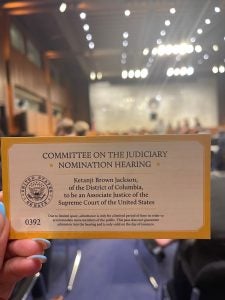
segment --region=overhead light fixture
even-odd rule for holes
[[[202,52],[202,48],[201,45],[196,45],[195,48],[195,52],[199,53]]]
[[[126,64],[126,59],[122,58],[121,60],[121,64]]]
[[[123,47],[127,47],[128,46],[128,42],[129,41],[125,40],[123,42]]]
[[[213,51],[217,52],[218,50],[219,52],[219,46],[215,44],[213,46]]]
[[[123,34],[123,38],[126,39],[129,37],[129,33],[128,32],[124,32]]]
[[[194,74],[194,68],[190,66],[188,67],[182,66],[184,67],[178,68],[172,68],[172,67],[167,69],[167,76],[169,77],[176,76],[174,77],[181,76],[190,76]]]
[[[145,48],[143,51],[143,55],[146,56],[149,54],[149,48]]]
[[[127,70],[123,70],[121,74],[122,79],[127,79],[128,75],[128,74]]]
[[[203,32],[202,28],[198,28],[197,31],[197,32],[200,36]]]
[[[142,70],[141,68],[141,78],[143,79],[147,78],[148,74],[148,69],[147,68],[143,68]]]
[[[158,45],[162,44],[162,40],[161,39],[157,39],[156,44],[157,42],[157,46]]]
[[[84,31],[89,31],[89,27],[90,28],[88,24],[84,24],[83,27]]]
[[[128,9],[124,11],[124,15],[127,17],[130,16],[131,13],[130,10],[129,11]]]
[[[210,23],[211,25],[211,21],[208,17],[206,20],[205,18],[205,24],[209,25]]]
[[[97,79],[100,80],[101,80],[103,76],[101,72],[97,72]]]
[[[96,78],[96,73],[92,71],[90,74],[90,78],[91,80],[95,80]]]
[[[134,75],[136,79],[140,78],[141,76],[141,71],[142,70],[138,69],[136,70],[135,71],[135,75]]]
[[[214,11],[217,13],[221,12],[221,11],[220,7],[214,7]]]
[[[217,66],[213,66],[212,71],[214,74],[217,74],[219,70]]]
[[[92,40],[92,35],[91,34],[87,34],[86,37],[87,40],[90,41]]]
[[[166,35],[166,31],[164,30],[163,29],[160,33],[161,36],[165,36]]]
[[[158,55],[160,56],[169,55],[182,55],[191,54],[194,50],[194,49],[193,45],[185,43],[181,43],[183,44],[179,44],[171,45],[172,44],[165,45],[163,44],[153,48],[152,51],[152,55],[154,56]]]
[[[191,43],[195,43],[196,39],[195,37],[191,37],[190,39]]]
[[[174,8],[170,8],[170,12],[171,14],[175,14],[176,13],[176,9]]]
[[[172,68],[168,68],[167,73],[167,74],[168,77],[172,77],[174,73],[174,69]]]
[[[88,45],[90,49],[94,49],[95,45],[94,42],[89,42],[89,45]]]
[[[126,59],[127,57],[127,55],[124,51],[121,55],[123,59]]]
[[[62,14],[63,13],[65,12],[67,8],[67,4],[64,2],[63,1],[60,5],[59,10]]]
[[[80,15],[80,17],[82,20],[86,19],[86,13],[85,12],[81,12]]]
[[[128,75],[129,78],[132,79],[133,79],[135,74],[134,70],[129,70]]]
[[[203,58],[205,59],[203,60],[208,60],[209,59],[209,55],[208,54],[204,54]]]
[[[222,65],[220,65],[219,68],[219,73],[225,73],[225,67]]]
[[[171,24],[170,20],[165,20],[165,26],[170,26]]]

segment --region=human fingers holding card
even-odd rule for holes
[[[5,215],[4,205],[2,201],[2,192],[0,192],[0,298],[5,300],[9,298],[12,291],[16,283],[23,278],[33,275],[41,269],[42,263],[46,261],[46,257],[41,253],[50,246],[50,242],[46,240],[42,239],[26,240],[16,240],[10,241],[8,240],[9,232],[9,222]]]

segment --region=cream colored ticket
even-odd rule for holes
[[[11,222],[10,238],[42,237],[56,239],[63,238],[210,238],[210,135],[162,135],[144,136],[78,137],[2,138],[3,179],[4,201],[6,202],[7,214]]]

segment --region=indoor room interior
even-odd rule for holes
[[[212,240],[187,240],[101,239],[68,239],[51,240],[51,247],[46,251],[47,261],[39,273],[18,283],[10,299],[77,300],[148,300],[225,300],[225,224],[223,220],[225,213],[225,131],[225,0],[20,0],[0,0],[0,137],[79,136],[116,136],[209,134],[211,138],[211,210]],[[194,251],[193,269],[184,270],[183,260]],[[201,276],[199,258],[206,258],[210,274]]]

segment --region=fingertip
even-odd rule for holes
[[[47,257],[43,255],[37,254],[38,255],[33,255],[26,258],[29,259],[36,260],[41,262],[41,264],[46,262],[47,261]]]
[[[36,238],[32,239],[32,240],[40,244],[43,248],[45,250],[51,247],[51,242],[49,240],[41,238]]]

